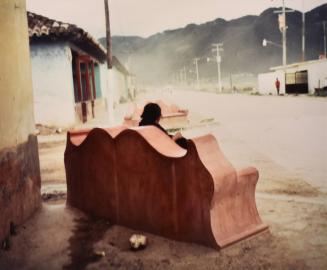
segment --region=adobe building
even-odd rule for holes
[[[0,72],[1,76],[0,83],[0,214],[0,244],[8,236],[12,225],[19,225],[32,215],[35,210],[40,206],[40,174],[38,152],[37,138],[33,134],[34,130],[32,78],[31,75],[29,51],[29,41],[27,24],[25,0],[1,0],[0,11],[0,57],[1,61]]]
[[[30,51],[32,68],[35,120],[36,124],[40,124],[49,126],[70,127],[83,122],[87,122],[92,119],[99,118],[107,115],[107,103],[106,98],[108,74],[107,68],[105,64],[106,58],[106,51],[99,42],[83,29],[75,25],[63,22],[30,12],[27,12],[28,26],[28,31],[30,42]]]

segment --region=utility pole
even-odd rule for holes
[[[220,93],[222,92],[221,75],[221,69],[220,65],[221,63],[221,59],[220,52],[223,51],[223,43],[215,43],[211,45],[215,48],[212,49],[213,52],[216,52],[216,57],[218,72],[218,89]]]
[[[109,0],[104,0],[105,12],[106,35],[106,40],[107,60],[107,65],[108,71],[113,68],[112,67],[112,44],[110,27],[109,6]],[[109,75],[107,72],[106,81],[107,94],[108,110],[108,115],[109,123],[111,126],[114,122],[115,117],[114,114],[114,101],[113,103],[114,97],[114,89],[110,88],[109,80],[108,75]]]
[[[285,0],[283,0],[282,14],[283,18],[283,22],[284,24],[282,30],[283,28],[282,37],[283,53],[283,66],[285,67],[287,62],[286,55],[287,55],[286,52],[287,49],[286,44],[286,28],[287,30],[286,21],[285,4]]]
[[[110,0],[104,0],[105,10],[106,29],[106,33],[107,57],[107,65],[108,69],[111,69],[112,67],[112,54],[111,37],[110,26],[109,9],[109,5],[108,1]]]
[[[304,4],[304,0],[302,0],[302,60],[304,63],[305,59],[305,13]]]
[[[282,33],[282,39],[283,55],[282,60],[283,66],[285,69],[287,62],[287,54],[286,49],[287,51],[286,42],[286,32],[287,28],[286,21],[286,12],[290,12],[294,12],[294,10],[288,10],[286,11],[285,4],[285,0],[282,0],[283,5],[282,7],[282,11],[276,11],[273,13],[278,13],[279,15],[279,26],[280,30]]]
[[[197,83],[197,88],[199,88],[199,76],[198,65],[198,61],[201,59],[199,58],[194,58],[194,62],[196,69]]]
[[[325,58],[327,58],[326,49],[326,21],[323,21],[324,36],[324,52]]]

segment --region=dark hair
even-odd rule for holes
[[[141,115],[142,120],[140,121],[143,122],[145,124],[153,124],[160,118],[161,114],[161,109],[159,105],[155,103],[149,103],[147,104],[146,104]]]

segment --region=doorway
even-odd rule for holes
[[[293,73],[286,73],[285,76],[285,83],[286,93],[289,94],[308,94],[308,71],[306,70],[302,71],[300,71]]]

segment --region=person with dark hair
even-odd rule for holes
[[[141,115],[141,121],[139,122],[139,126],[143,126],[152,125],[158,128],[170,137],[180,146],[185,149],[187,149],[187,141],[182,135],[179,131],[174,135],[169,135],[167,131],[159,124],[160,119],[162,115],[161,113],[161,109],[159,105],[155,103],[149,103],[147,104],[146,104]]]

